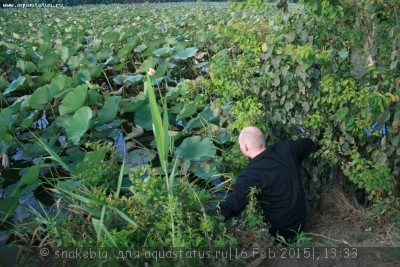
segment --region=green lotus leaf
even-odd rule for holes
[[[147,45],[146,44],[142,44],[140,45],[135,48],[134,47],[134,52],[135,52],[139,53],[142,52],[147,49]]]
[[[79,72],[74,75],[73,80],[76,85],[81,85],[86,83],[90,81],[91,80],[91,76],[90,72],[86,69]]]
[[[192,136],[184,139],[180,146],[177,147],[174,154],[180,158],[192,160],[194,161],[207,160],[215,156],[216,152],[216,148],[213,142],[209,138],[198,136]]]
[[[118,58],[123,58],[130,54],[133,50],[136,45],[137,41],[139,40],[138,36],[134,36],[134,37],[129,38],[125,46],[118,51]]]
[[[129,82],[130,85],[134,85],[142,81],[142,78],[145,77],[141,74],[136,74],[138,75],[129,76],[131,75],[127,76],[126,77],[124,81],[127,82]]]
[[[119,32],[115,31],[110,31],[108,32],[102,36],[101,35],[101,40],[102,38],[104,44],[108,44],[117,42],[119,40],[120,36]]]
[[[102,97],[98,91],[96,90],[89,90],[87,96],[87,106],[94,105],[97,103],[101,103],[102,101]]]
[[[66,129],[66,133],[69,140],[73,142],[76,146],[77,145],[81,138],[89,128],[90,124],[90,121],[92,117],[92,111],[89,107],[85,106],[80,108],[75,112],[75,113],[70,120]]]
[[[21,76],[15,80],[7,87],[3,93],[3,95],[5,95],[9,94],[9,93],[14,91],[24,84],[26,77],[25,76]]]
[[[24,61],[20,59],[20,60],[17,61],[16,67],[22,71],[24,73],[28,73],[28,74],[32,73],[36,71],[36,67],[34,63],[30,61]]]
[[[168,91],[165,96],[167,100],[173,100],[179,97],[180,96],[180,92],[178,88],[174,87],[170,87],[169,86]]]
[[[74,70],[78,69],[80,63],[78,62],[80,62],[80,58],[77,56],[72,56],[68,59],[68,63],[67,63],[70,70]]]
[[[153,55],[157,57],[161,57],[167,55],[171,52],[171,48],[167,46],[165,47],[163,47],[159,49],[155,49],[157,50],[153,51]]]
[[[183,108],[177,116],[176,119],[179,120],[189,117],[194,114],[195,114],[197,110],[197,106],[195,102],[193,101],[192,101],[188,103],[185,103]]]
[[[134,118],[134,122],[140,126],[144,129],[150,131],[153,129],[152,123],[153,125],[153,123],[150,110],[150,105],[148,104],[144,105],[142,105],[136,110]],[[161,114],[162,109],[158,105],[158,108]]]
[[[0,92],[1,92],[7,88],[10,84],[7,80],[8,79],[6,79],[2,76],[0,76]]]
[[[23,174],[20,180],[17,182],[6,187],[4,191],[7,194],[11,196],[20,198],[27,195],[31,193],[40,185],[41,185],[41,181],[37,178],[39,178],[40,165],[34,165],[34,166],[27,168],[26,168],[21,171]]]
[[[186,35],[181,34],[175,37],[176,41],[181,42],[185,40],[186,36]]]
[[[61,106],[60,104],[59,111],[61,116],[75,111],[82,107],[85,102],[87,93],[88,92],[88,88],[86,85],[82,85],[77,87],[66,95],[63,100]]]
[[[38,165],[33,165],[35,166],[30,167],[27,172],[23,175],[22,176],[18,186],[17,189],[21,190],[23,187],[28,186],[35,184],[39,177],[39,171],[40,169]]]
[[[5,109],[1,109],[0,116],[0,140],[5,140],[6,138],[7,131],[9,127],[9,124],[11,120],[12,115],[12,111],[11,108],[3,108]]]
[[[71,85],[71,78],[65,75],[61,74],[57,74],[51,81],[51,84],[56,86],[57,87],[59,92],[68,87]]]
[[[164,61],[166,62],[164,62],[156,69],[156,73],[154,75],[155,78],[159,78],[164,77],[164,76],[166,73],[168,69],[168,62]]]
[[[109,58],[112,54],[112,49],[109,47],[107,47],[99,51],[96,55],[98,60],[102,62],[103,61]]]
[[[136,149],[134,150],[128,154],[129,163],[137,165],[146,164],[150,162],[155,158],[156,154],[152,150],[146,149]]]
[[[37,114],[33,113],[31,113],[31,114],[23,119],[20,124],[20,127],[23,129],[29,128],[34,122],[35,121],[37,120]]]
[[[214,162],[210,163],[202,161],[203,162],[191,162],[191,164],[188,170],[197,176],[203,179],[208,181],[212,181],[213,178],[215,178],[214,174],[220,173],[223,168],[220,163]]]
[[[19,198],[17,197],[11,196],[9,197],[4,199],[0,199],[0,219],[1,221],[5,221],[8,217],[12,215],[19,202]]]
[[[33,108],[33,109],[44,110],[49,103],[58,92],[58,90],[57,86],[53,85],[48,85],[36,89],[33,94],[29,97],[29,106]]]
[[[156,64],[158,63],[158,59],[157,58],[153,58],[151,57],[147,59],[141,64],[141,65],[139,69],[143,72],[147,72],[150,68],[155,68]]]
[[[204,108],[204,110],[199,113],[197,117],[193,118],[187,123],[186,128],[189,129],[201,128],[205,124],[212,122],[218,121],[219,117],[214,115],[212,110],[211,110],[209,106],[208,106]]]
[[[124,58],[128,55],[133,51],[134,45],[128,45],[124,47],[119,50],[117,55],[120,59]]]
[[[141,106],[142,106],[146,99],[146,97],[142,94],[140,94],[128,100],[127,104],[121,109],[121,113],[134,112]]]
[[[152,56],[154,51],[157,49],[155,48],[159,46],[158,45],[153,43],[150,43],[145,51],[142,52],[143,59],[144,58],[148,58]]]
[[[118,75],[113,78],[113,80],[116,84],[121,85],[122,85],[128,76],[129,75],[122,74],[120,75]]]
[[[172,54],[172,58],[179,60],[184,60],[191,57],[195,56],[197,53],[198,49],[194,47],[190,47],[183,50],[180,50]]]
[[[69,51],[68,47],[63,46],[59,45],[55,46],[55,48],[56,50],[60,56],[62,61],[64,62],[68,62],[67,61],[69,57]]]
[[[112,96],[111,98],[106,101],[102,109],[99,110],[98,115],[98,120],[95,124],[100,125],[110,122],[114,120],[117,114],[118,110],[119,104],[122,98],[121,96]]]
[[[115,63],[116,61],[114,57],[110,56],[111,57],[107,58],[106,62],[103,64],[107,65],[111,65]]]
[[[56,68],[58,62],[60,57],[58,54],[51,52],[49,53],[48,53],[39,61],[38,66],[39,70],[43,72],[48,72],[45,70],[52,68]]]

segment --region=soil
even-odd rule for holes
[[[384,222],[381,217],[375,217],[366,224],[366,218],[371,218],[369,210],[360,206],[357,201],[348,197],[339,189],[333,188],[321,198],[321,206],[317,209],[309,209],[309,215],[305,232],[305,237],[310,238],[311,243],[305,243],[306,248],[300,248],[284,247],[269,254],[269,249],[263,254],[259,253],[249,264],[248,267],[280,267],[287,266],[294,267],[313,266],[317,267],[326,266],[361,266],[359,267],[370,266],[376,267],[383,266],[387,267],[396,266],[400,266],[400,225],[392,222]],[[316,247],[308,247],[307,244],[312,244]]]

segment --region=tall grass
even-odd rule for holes
[[[162,114],[163,115],[162,119],[158,108],[155,90],[152,83],[152,73],[154,70],[150,69],[147,75],[145,85],[145,91],[148,93],[150,109],[151,113],[153,130],[156,143],[157,151],[161,166],[163,170],[168,192],[168,209],[170,217],[170,222],[172,243],[174,247],[177,245],[175,227],[174,217],[175,213],[174,196],[173,188],[174,188],[175,169],[177,164],[177,158],[169,175],[168,168],[168,158],[170,149],[172,153],[172,146],[171,138],[169,134],[169,129],[168,112],[165,97],[160,96],[163,111]]]
[[[72,178],[62,181],[55,181],[53,192],[64,197],[69,197],[71,203],[68,207],[70,209],[77,209],[88,213],[93,216],[92,221],[93,226],[97,234],[97,242],[100,243],[104,234],[113,246],[118,249],[118,247],[112,236],[108,230],[104,221],[104,217],[107,209],[113,211],[129,224],[131,224],[137,227],[137,224],[123,212],[114,206],[108,204],[102,199],[94,195],[85,187],[76,186],[76,184],[71,184]],[[52,148],[47,145],[39,136],[34,135],[39,142],[45,149],[50,154],[50,158],[57,162],[60,165],[69,173],[71,173],[71,169]],[[119,198],[121,187],[125,163],[124,160],[122,165],[121,165],[119,174],[117,188],[114,195],[115,198]],[[71,204],[78,202],[80,204]]]

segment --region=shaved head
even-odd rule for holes
[[[258,128],[253,126],[249,126],[247,127],[246,127],[240,132],[239,137],[239,143],[243,154],[248,157],[252,158],[256,155],[263,151],[266,148],[265,139],[263,132]]]

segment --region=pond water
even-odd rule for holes
[[[57,211],[53,206],[54,201],[51,195],[45,190],[37,190],[43,187],[41,180],[38,183],[32,186],[23,189],[21,192],[18,205],[9,221],[10,225],[16,225],[34,220],[32,211],[35,211],[41,214],[45,214],[55,215]],[[6,199],[13,191],[19,182],[21,176],[20,171],[22,169],[43,162],[44,156],[35,157],[35,158],[25,156],[23,151],[21,148],[17,148],[15,154],[10,157],[10,160],[12,164],[11,168],[1,173],[0,171],[0,199]],[[124,139],[122,132],[119,132],[113,139],[116,149],[121,161],[125,158],[127,167],[132,168],[149,162],[149,156],[137,157],[126,157],[128,154],[127,149],[127,145]],[[0,227],[0,246],[4,246],[9,238],[10,234],[4,227]],[[45,128],[49,125],[45,112],[42,117],[36,122],[36,126],[41,129]],[[67,143],[67,138],[60,135],[58,139],[61,147],[64,147]],[[44,167],[40,175],[45,175],[47,171]]]
[[[33,220],[31,210],[35,210],[42,214],[45,212],[52,215],[55,211],[52,206],[46,206],[40,203],[35,196],[33,191],[29,193],[24,195],[19,198],[19,204],[15,210],[13,215],[10,220],[10,224],[13,225],[22,224],[20,223],[28,222]],[[9,231],[4,229],[0,229],[0,247],[5,245],[10,235]],[[8,197],[3,188],[0,188],[0,195],[2,199]]]
[[[44,188],[42,181],[39,181],[35,184],[22,189],[19,198],[19,203],[12,216],[8,221],[11,225],[15,225],[34,220],[32,216],[32,210],[42,214],[46,213],[51,215],[52,213],[56,212],[53,206],[54,201],[52,197]],[[44,161],[44,155],[33,158],[24,155],[24,151],[20,148],[17,148],[15,153],[9,157],[12,164],[10,169],[0,172],[0,198],[4,199],[11,195],[14,190],[17,186],[21,177],[21,170]],[[116,148],[121,160],[125,157],[127,148],[124,138],[120,131],[114,138],[114,141]],[[49,124],[45,111],[42,115],[34,124],[38,129],[45,129]],[[10,234],[3,225],[0,228],[0,246],[4,246],[9,238]],[[64,148],[67,144],[67,137],[60,135],[58,138],[60,146]],[[41,171],[40,175],[46,175],[47,169],[43,168]],[[44,190],[37,190],[42,188]]]

